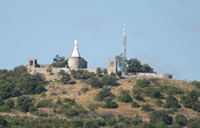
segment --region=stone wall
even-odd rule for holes
[[[172,78],[172,74],[165,74],[159,73],[161,74],[151,73],[137,73],[137,76],[149,77],[158,78]]]

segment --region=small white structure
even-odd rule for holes
[[[87,60],[86,62],[84,58],[80,56],[80,54],[78,50],[78,42],[76,39],[74,42],[75,47],[74,45],[74,49],[71,57],[68,58],[68,65],[70,69],[86,68],[87,68]]]

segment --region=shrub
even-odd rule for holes
[[[76,103],[75,99],[64,98],[63,102],[69,103],[71,105],[75,105]]]
[[[89,81],[89,83],[92,87],[97,88],[102,88],[103,86],[101,82],[100,82],[98,78],[92,77]]]
[[[86,120],[83,125],[83,128],[99,128],[99,127],[94,121],[90,120]]]
[[[15,107],[14,106],[14,100],[8,99],[10,100],[8,100],[4,103],[11,108]]]
[[[44,97],[46,96],[45,92],[41,92],[40,94],[43,98]]]
[[[66,109],[65,116],[69,118],[70,118],[74,116],[78,116],[80,114],[75,110],[77,109],[68,109],[67,111]]]
[[[83,88],[80,90],[84,93],[85,93],[90,90],[86,87],[84,88]]]
[[[10,112],[10,107],[8,105],[4,105],[0,107],[0,112]]]
[[[134,97],[133,95],[133,98],[139,101],[143,101],[144,103],[145,99],[139,95],[135,95]]]
[[[57,105],[62,105],[62,102],[60,97],[59,96],[56,102]]]
[[[157,106],[162,106],[163,103],[161,99],[156,99],[155,104]]]
[[[114,99],[110,96],[106,97],[105,96],[104,100],[107,104],[108,103],[112,101]]]
[[[62,77],[60,81],[64,84],[65,84],[69,83],[67,82],[71,80],[71,76],[67,73],[62,73]]]
[[[46,99],[39,101],[37,104],[37,108],[39,108],[50,107],[51,109],[52,105],[52,101],[47,99]]]
[[[48,113],[46,111],[40,110],[37,115],[40,117],[48,117]]]
[[[145,92],[144,92],[146,96],[148,96],[152,98],[160,98],[161,96],[160,89],[152,87],[147,87],[146,89],[145,87]]]
[[[113,98],[115,97],[110,91],[111,89],[107,87],[103,87],[105,88],[102,88],[100,92],[96,95],[95,100],[99,101],[103,101],[104,98],[110,96]]]
[[[184,115],[180,114],[176,115],[175,119],[177,124],[184,126],[188,125],[187,124],[187,119]]]
[[[123,102],[130,103],[132,100],[133,99],[129,96],[131,95],[125,94],[118,96],[118,101]]]
[[[110,119],[106,122],[106,126],[111,126],[115,125],[116,121],[116,118],[114,117]]]
[[[154,123],[148,122],[150,123],[144,122],[141,127],[142,128],[156,128],[156,125]]]
[[[196,80],[192,82],[192,86],[193,85],[200,89],[200,81],[196,81]]]
[[[200,102],[196,102],[192,105],[192,109],[198,112],[200,112]]]
[[[100,82],[104,85],[108,85],[115,86],[116,84],[116,82],[117,80],[115,75],[110,75],[112,74],[108,75],[104,75],[100,80]]]
[[[148,104],[140,106],[142,107],[141,110],[146,112],[151,111],[153,111],[152,106]]]
[[[150,87],[150,81],[145,78],[143,79],[141,79],[137,80],[135,87],[145,88],[146,87]]]
[[[111,101],[111,102],[106,103],[101,106],[104,108],[118,108],[118,106],[116,102],[115,101]]]
[[[120,79],[122,74],[122,73],[123,72],[119,71],[118,70],[117,75]]]
[[[89,104],[87,107],[92,111],[93,111],[99,107],[99,105],[97,104]]]
[[[29,111],[29,107],[34,106],[32,102],[32,98],[23,96],[19,96],[17,99],[17,105],[16,105],[18,109],[23,110],[21,111],[28,112]]]
[[[198,96],[196,92],[194,91],[192,91],[188,93],[187,96],[182,96],[181,99],[181,103],[183,103],[184,107],[188,108],[192,108],[192,106],[197,100],[198,102]]]
[[[1,114],[0,116],[0,126],[3,125],[1,126],[6,126],[7,124],[7,122]]]
[[[140,107],[140,105],[136,102],[132,101],[134,102],[131,102],[131,107],[136,108]]]
[[[171,86],[165,85],[161,85],[160,90],[161,88],[161,91],[166,93],[167,95],[171,95],[184,94],[184,91],[180,88],[175,87],[170,85]]]
[[[133,95],[140,95],[144,93],[144,90],[141,88],[133,88],[132,91]]]
[[[149,117],[150,121],[150,122],[154,123],[158,123],[156,124],[164,122],[165,124],[170,125],[172,124],[172,117],[168,116],[168,115],[167,111],[163,110],[158,110],[151,112]]]
[[[104,75],[106,75],[108,73],[106,68],[104,69],[103,70]]]
[[[166,99],[166,103],[165,101],[164,106],[166,108],[180,108],[181,107],[178,102],[176,98],[171,95],[168,95]]]
[[[57,95],[57,93],[52,93],[49,95]]]

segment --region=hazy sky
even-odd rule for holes
[[[19,65],[27,65],[28,59],[33,58],[37,59],[39,64],[51,64],[56,54],[67,57],[71,56],[74,45],[74,40],[77,39],[80,53],[88,62],[89,69],[98,67],[107,68],[109,59],[113,59],[122,52],[123,27],[126,23],[127,35],[127,59],[136,58],[140,60],[142,64],[147,63],[158,73],[171,73],[175,79],[200,80],[200,20],[200,0],[113,0],[42,0],[36,0],[32,1],[22,0],[0,0],[0,69],[12,69]]]

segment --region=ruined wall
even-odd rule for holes
[[[137,73],[137,76],[149,77],[158,78],[172,78],[172,74],[165,74],[159,73],[161,74],[151,73]]]

